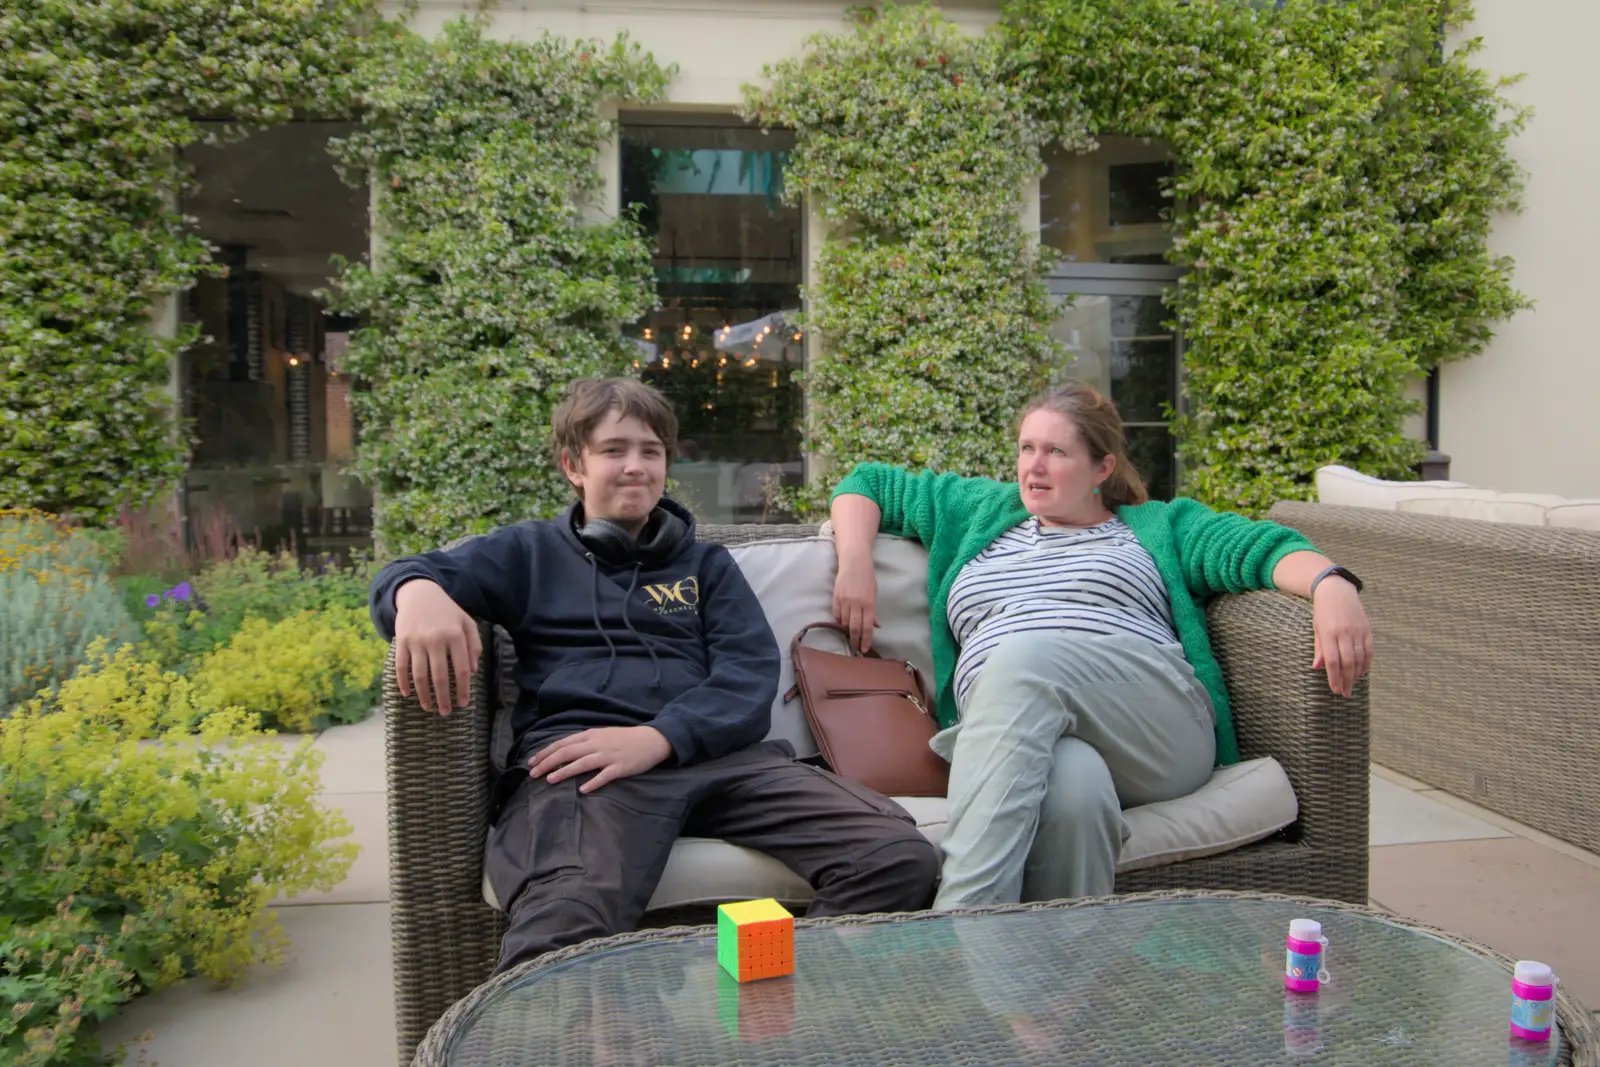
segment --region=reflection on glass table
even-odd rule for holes
[[[1562,1034],[1544,1047],[1512,1040],[1507,1029],[1511,977],[1507,961],[1486,949],[1361,908],[1281,898],[1180,893],[861,921],[827,920],[796,930],[796,975],[742,986],[721,979],[711,930],[644,932],[565,950],[497,979],[462,1002],[432,1030],[416,1062],[455,1067],[528,1067],[552,1064],[824,1064],[838,1065],[1031,1064],[1045,1065],[1276,1064],[1298,1059],[1330,1064],[1489,1065],[1593,1062],[1595,1028],[1581,1005],[1562,994]],[[1324,924],[1332,981],[1315,994],[1290,994],[1283,987],[1286,931],[1294,918],[1316,918]]]

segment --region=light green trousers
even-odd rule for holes
[[[1189,795],[1208,780],[1216,757],[1212,702],[1177,646],[1161,646],[1135,636],[1100,637],[1058,630],[1019,633],[1001,641],[985,663],[957,724],[935,735],[931,747],[951,763],[948,825],[942,844],[941,883],[933,907],[945,909],[1112,893],[1118,857],[1129,832],[1121,809]]]

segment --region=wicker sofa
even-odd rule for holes
[[[485,656],[473,681],[471,708],[440,718],[399,694],[391,658],[384,676],[387,739],[392,943],[399,1061],[406,1064],[432,1022],[489,977],[506,920],[484,900],[481,868],[487,828],[488,789],[495,760],[506,751],[505,713],[517,696],[506,668],[511,649],[505,634],[484,627]],[[1305,603],[1272,592],[1219,597],[1208,607],[1213,639],[1228,682],[1241,750],[1246,760],[1271,755],[1286,771],[1298,803],[1298,820],[1265,840],[1202,858],[1118,874],[1118,892],[1176,888],[1256,890],[1364,903],[1367,899],[1368,754],[1365,687],[1350,701],[1332,695],[1322,677],[1306,669],[1311,643],[1311,615]],[[702,526],[700,539],[738,545],[816,536],[815,526]],[[708,912],[652,912],[651,923],[707,921]]]
[[[1589,850],[1600,851],[1600,648],[1600,531],[1475,520],[1364,507],[1286,502],[1274,506],[1271,518],[1300,530],[1363,578],[1376,651],[1370,679],[1373,760],[1393,769]]]

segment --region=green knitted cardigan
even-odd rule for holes
[[[1277,563],[1292,552],[1315,549],[1303,535],[1280,525],[1213,510],[1191,499],[1120,507],[1117,513],[1152,557],[1167,589],[1175,625],[1186,658],[1210,695],[1216,712],[1217,763],[1230,764],[1240,760],[1223,674],[1210,644],[1203,604],[1212,595],[1274,588],[1272,574]],[[880,532],[919,540],[929,551],[928,588],[937,694],[936,716],[943,727],[954,723],[958,716],[951,683],[958,649],[948,621],[947,598],[959,571],[999,536],[1028,519],[1017,484],[927,471],[917,474],[885,464],[859,464],[838,486],[833,495],[863,495],[881,508]]]

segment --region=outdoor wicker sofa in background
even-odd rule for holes
[[[1348,566],[1367,582],[1364,600],[1373,625],[1375,654],[1370,683],[1373,761],[1593,852],[1600,848],[1600,532],[1482,521],[1364,508],[1284,501],[1273,508],[1271,518],[1305,532],[1324,552]]]
[[[1365,685],[1348,701],[1330,693],[1324,676],[1309,669],[1312,645],[1311,615],[1307,603],[1274,592],[1218,597],[1209,607],[1212,637],[1227,679],[1243,758],[1272,756],[1284,766],[1298,798],[1300,819],[1281,834],[1235,851],[1118,876],[1118,892],[1179,888],[1250,890],[1367,903],[1368,724]],[[492,747],[500,712],[516,697],[506,669],[510,641],[484,628],[485,656],[473,681],[471,706],[442,717],[399,695],[391,656],[385,670],[392,946],[399,1063],[407,1064],[432,1022],[489,977],[506,921],[482,897],[482,855],[486,836]],[[729,544],[815,534],[815,526],[701,526],[699,538]]]

